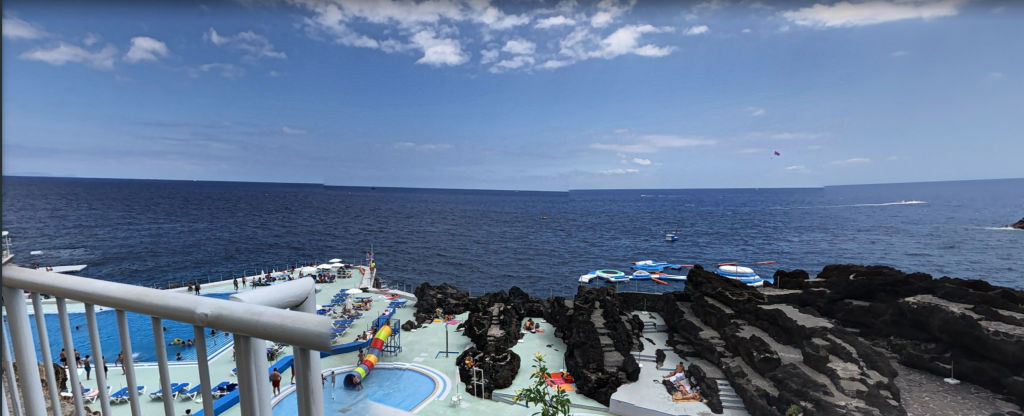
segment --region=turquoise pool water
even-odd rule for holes
[[[132,349],[137,362],[157,362],[156,349],[153,339],[152,324],[150,316],[127,312],[129,329],[132,340]],[[98,310],[97,317],[101,345],[109,367],[113,367],[118,353],[122,350],[119,335],[115,311],[111,309]],[[68,313],[75,349],[79,350],[83,358],[87,355],[92,355],[85,313]],[[45,317],[49,342],[54,362],[58,362],[60,350],[64,347],[57,314],[47,314]],[[168,329],[163,333],[168,344],[176,338],[184,340],[195,338],[191,325],[165,319],[162,324]],[[170,362],[176,362],[176,354],[180,352],[184,361],[196,361],[196,347],[166,346]],[[206,328],[208,353],[212,353],[233,341],[232,337],[219,332],[212,337]],[[34,316],[30,316],[30,322],[34,342],[39,345]],[[227,299],[233,293],[210,293],[203,296],[221,299]],[[91,361],[94,369],[98,362],[94,356]],[[37,359],[41,359],[41,352],[37,351]]]
[[[338,414],[351,412],[367,400],[409,412],[423,401],[429,398],[437,385],[431,377],[414,370],[379,368],[373,370],[363,381],[363,389],[359,391],[344,389],[341,381],[342,373],[338,374],[336,385],[332,390],[329,375],[324,391],[325,414]],[[297,399],[294,393],[283,398],[273,409],[273,416],[297,416]]]

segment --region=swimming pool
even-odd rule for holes
[[[132,350],[137,362],[157,362],[156,350],[152,334],[152,322],[150,316],[129,312],[127,316],[130,334],[132,339]],[[122,350],[118,329],[115,310],[97,307],[96,317],[102,349],[109,366],[113,367],[118,354]],[[68,313],[75,348],[80,352],[83,358],[87,355],[92,355],[85,313]],[[54,362],[58,362],[60,350],[64,347],[63,338],[60,331],[59,318],[57,314],[45,314],[48,339]],[[195,338],[191,325],[164,319],[163,324],[167,329],[164,334],[167,344],[176,338],[184,340]],[[209,329],[206,329],[208,354],[211,354],[234,341],[232,337],[219,332],[214,336],[209,335]],[[195,347],[167,346],[170,363],[176,362],[176,354],[180,352],[184,361],[195,361],[197,354]],[[38,345],[38,338],[34,316],[29,318],[34,342]],[[233,293],[211,293],[202,296],[213,298],[226,299]],[[93,356],[91,360],[94,369],[99,361]],[[41,352],[37,350],[37,359],[42,359]],[[68,353],[69,358],[74,353]]]
[[[324,391],[325,414],[337,414],[361,407],[367,400],[405,411],[411,411],[434,394],[438,384],[431,377],[417,370],[392,368],[376,368],[363,380],[363,389],[358,391],[345,389],[341,380],[343,373],[338,373],[335,388],[331,388],[329,375]],[[292,392],[280,400],[273,408],[273,416],[297,416],[297,396]]]

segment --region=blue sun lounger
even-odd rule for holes
[[[177,394],[183,390],[187,390],[190,386],[190,383],[171,383],[169,396],[173,399],[177,397]],[[163,398],[163,388],[150,394],[151,399],[155,400]]]
[[[111,403],[122,403],[130,401],[129,388],[125,387],[116,392],[109,396]],[[146,386],[142,385],[136,387],[139,395],[145,394]]]
[[[194,400],[200,395],[202,387],[201,384],[197,384],[197,385],[186,391],[180,392],[182,397],[187,400]]]

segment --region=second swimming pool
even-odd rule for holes
[[[340,414],[346,409],[358,408],[361,402],[367,400],[406,411],[411,411],[434,393],[437,385],[431,377],[418,371],[409,369],[376,368],[363,380],[363,389],[358,391],[345,389],[341,380],[343,373],[338,373],[335,388],[331,387],[329,374],[324,390],[325,414]],[[297,398],[293,392],[281,399],[273,408],[273,416],[297,416]]]

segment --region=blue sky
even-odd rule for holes
[[[552,2],[297,0],[267,2],[91,3],[87,2],[17,1],[3,3],[3,173],[91,177],[327,183],[333,185],[552,190],[610,188],[798,187],[843,184],[1024,177],[1024,6],[1015,2],[948,0],[892,0],[800,2],[710,1],[685,3],[644,1]]]

